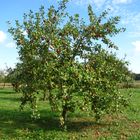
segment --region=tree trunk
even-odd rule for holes
[[[47,94],[48,96],[47,91],[46,89],[43,94],[43,101],[46,101],[48,97]]]
[[[66,116],[67,110],[66,106],[63,106],[62,116],[64,120],[65,123],[66,120]]]
[[[65,105],[64,104],[62,114],[61,115],[63,119],[61,123],[62,128],[65,130],[67,130],[66,122],[67,110],[67,106]]]

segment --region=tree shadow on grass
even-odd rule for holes
[[[0,110],[0,132],[5,135],[12,136],[10,135],[15,135],[16,133],[16,129],[21,129],[25,127],[26,123],[27,120],[29,122],[27,117],[26,116],[30,113],[28,112],[24,112],[24,114],[17,110],[13,111],[9,110]]]
[[[9,101],[8,100],[11,102],[11,101],[15,102],[16,100],[16,102],[21,100],[19,97],[15,98],[16,97],[10,98],[12,97],[0,97],[1,100]]]
[[[11,88],[5,88],[7,89],[3,88],[0,88],[0,94],[12,94],[17,93]]]
[[[52,115],[51,111],[47,111],[45,112],[46,116],[39,119],[35,121],[32,120],[30,116],[31,115],[31,111],[25,111],[13,110],[15,111],[7,110],[0,110],[0,132],[4,133],[8,135],[11,133],[15,134],[17,129],[19,130],[28,128],[31,132],[32,131],[36,130],[41,129],[45,131],[50,130],[59,130],[59,122],[58,118],[52,116]]]
[[[6,110],[0,110],[0,132],[4,134],[5,135],[12,137],[17,136],[19,131],[23,131],[24,132],[27,128],[29,132],[37,132],[40,130],[44,132],[51,131],[58,131],[56,132],[62,131],[62,130],[61,126],[60,128],[59,117],[50,111],[48,110],[41,110],[40,113],[42,116],[41,118],[35,121],[33,121],[30,117],[31,113],[30,111]],[[90,128],[94,128],[100,126],[105,126],[109,124],[101,124],[97,123],[93,120],[94,121],[90,120],[81,118],[71,118],[67,121],[68,131],[71,132],[79,132],[85,129]]]
[[[103,126],[106,127],[104,126],[108,126],[108,124],[100,123],[95,122],[94,120],[92,121],[85,118],[85,120],[84,120],[80,118],[79,117],[79,121],[70,121],[66,124],[68,124],[68,131],[77,132],[79,132],[83,130],[91,128],[89,129],[94,128],[95,128]]]

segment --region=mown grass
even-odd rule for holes
[[[35,121],[30,118],[31,111],[28,105],[23,111],[19,111],[20,99],[21,94],[15,92],[10,89],[1,89],[0,92],[0,140],[69,140],[67,139],[74,140],[97,140],[95,139],[104,140],[122,140],[126,139],[131,140],[140,140],[140,89],[132,89],[131,109],[125,109],[124,113],[116,115],[114,114],[103,117],[100,123],[96,123],[93,117],[88,116],[88,114],[84,114],[80,112],[76,112],[69,116],[68,125],[68,131],[63,131],[59,126],[58,114],[52,113],[47,101],[43,102],[39,101],[39,107],[41,118]],[[127,97],[127,92],[124,90],[120,91],[126,94]]]

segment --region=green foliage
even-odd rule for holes
[[[89,19],[90,23],[88,24],[81,19],[80,19],[78,14],[72,15],[72,16],[65,12],[67,0],[62,0],[56,10],[52,5],[46,14],[43,5],[37,13],[29,12],[29,14],[24,14],[23,23],[20,24],[19,21],[16,21],[16,26],[9,29],[9,32],[13,35],[13,39],[17,42],[17,46],[20,62],[20,69],[22,77],[19,81],[21,82],[21,90],[23,94],[21,106],[22,108],[26,103],[30,103],[33,110],[33,115],[35,118],[39,117],[37,111],[37,94],[39,93],[48,91],[48,100],[53,111],[60,113],[60,122],[63,127],[65,127],[66,120],[68,112],[73,112],[78,109],[85,111],[92,111],[98,121],[103,114],[118,111],[122,106],[126,106],[127,100],[123,96],[119,94],[117,84],[129,80],[129,72],[127,68],[127,61],[118,59],[114,53],[118,47],[111,41],[110,37],[124,31],[124,28],[117,28],[120,18],[118,17],[113,17],[107,18],[108,11],[103,12],[98,18],[93,11],[91,6],[89,4],[88,11]],[[27,36],[22,32],[27,31]],[[106,50],[103,46],[106,46]]]

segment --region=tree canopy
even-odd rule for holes
[[[26,103],[30,103],[33,110],[33,116],[38,118],[37,109],[37,99],[38,93],[47,92],[50,105],[53,111],[59,112],[60,116],[60,122],[62,126],[65,126],[66,118],[68,112],[73,112],[78,109],[86,112],[89,111],[94,112],[91,114],[95,114],[95,118],[98,120],[103,114],[118,111],[123,106],[127,105],[127,99],[120,95],[117,84],[126,81],[130,79],[127,67],[128,63],[124,60],[118,58],[114,52],[119,48],[111,41],[111,37],[125,30],[124,28],[119,28],[118,25],[121,17],[109,17],[108,10],[104,11],[97,17],[89,4],[88,8],[89,24],[80,18],[79,14],[70,15],[66,10],[66,5],[69,0],[62,0],[56,9],[53,5],[49,8],[47,14],[43,6],[35,13],[31,11],[23,16],[23,21],[21,24],[17,19],[16,25],[10,28],[9,30],[17,44],[20,62],[19,62],[22,78],[20,78],[21,88],[21,92],[23,93],[21,107],[23,107]],[[25,31],[28,34],[24,34]]]

